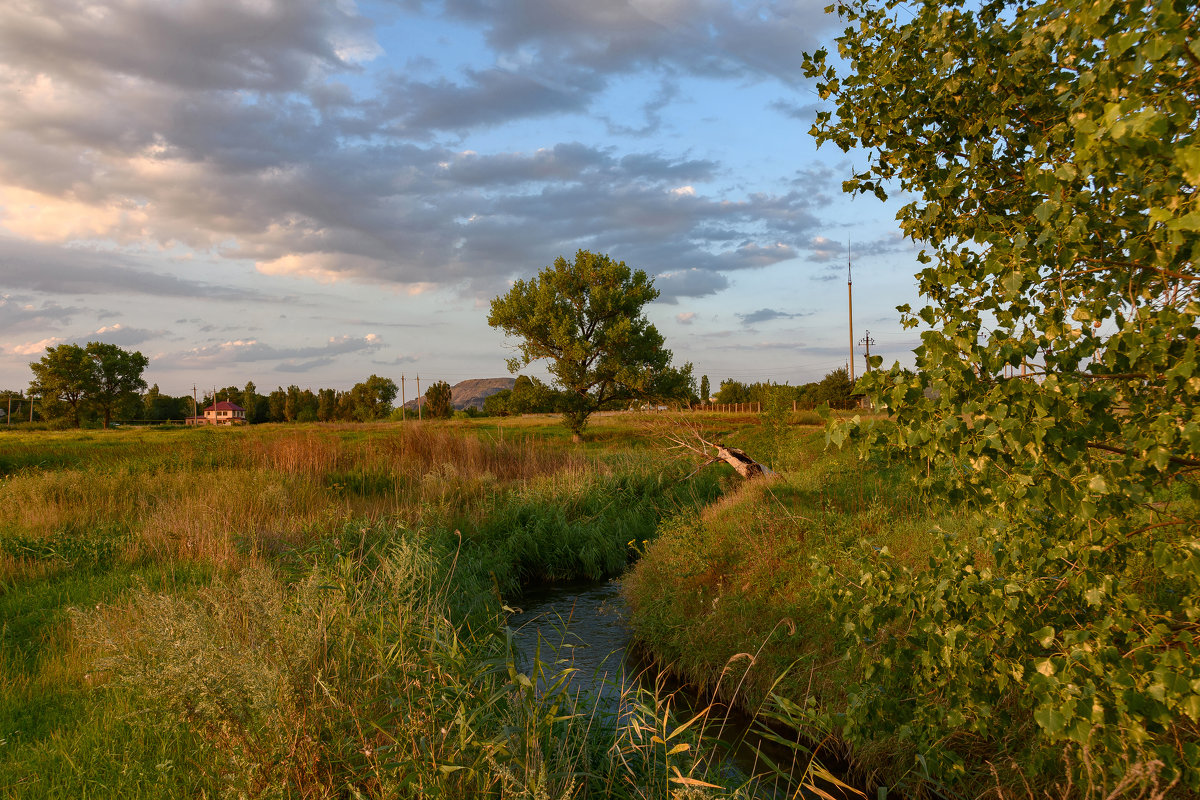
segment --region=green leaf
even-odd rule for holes
[[[1034,713],[1034,718],[1036,723],[1049,734],[1054,735],[1060,733],[1066,725],[1067,720],[1067,716],[1057,709],[1044,707],[1037,709]]]

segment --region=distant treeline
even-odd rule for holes
[[[331,389],[302,389],[297,386],[279,387],[267,394],[260,394],[252,381],[241,387],[231,386],[215,390],[215,401],[229,401],[244,409],[247,423],[335,421],[369,421],[385,419],[391,415],[398,388],[392,380],[373,375],[346,391]],[[162,393],[156,383],[143,393],[122,398],[114,410],[113,419],[127,422],[181,422],[195,415],[203,416],[205,408],[214,403],[214,391],[210,389],[201,393],[176,396]],[[22,392],[4,391],[0,393],[0,412],[7,413],[11,403],[14,421],[30,421],[30,402],[33,402],[33,422],[70,424],[75,410],[67,403],[53,396],[32,397]],[[102,410],[93,403],[84,401],[79,404],[78,413],[82,425],[100,422]]]
[[[857,401],[846,369],[841,368],[828,373],[820,382],[812,382],[797,386],[767,382],[745,384],[731,379],[723,380],[711,402],[722,404],[747,403],[760,403],[764,408],[774,403],[796,404],[804,408],[814,408],[827,403],[832,408],[841,409],[853,407]]]
[[[216,401],[229,401],[243,408],[247,424],[278,422],[367,422],[400,417],[401,411],[394,403],[399,392],[394,380],[373,375],[348,390],[301,388],[297,386],[279,387],[265,395],[259,392],[254,382],[186,395],[175,396],[162,393],[156,383],[144,392],[122,398],[112,410],[113,419],[125,422],[181,422],[196,414],[203,417],[204,409]],[[796,386],[766,382],[745,384],[731,379],[723,380],[711,402],[719,403],[797,404],[808,409],[827,403],[833,408],[849,408],[855,403],[846,369],[837,369],[820,381]],[[505,416],[532,413],[560,413],[567,408],[565,393],[536,378],[518,375],[513,388],[499,391],[483,400],[483,409],[465,409],[468,416]],[[70,425],[77,410],[81,424],[94,425],[102,421],[103,409],[94,403],[80,402],[77,409],[53,397],[33,398],[33,421],[57,425]],[[425,391],[425,416],[449,416],[455,412],[449,403],[450,386],[441,380]],[[0,414],[11,408],[14,422],[30,421],[30,395],[16,391],[0,391]],[[699,404],[702,398],[696,393],[690,402]]]

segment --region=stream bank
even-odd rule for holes
[[[543,692],[566,670],[570,670],[571,690],[593,696],[611,719],[626,716],[629,704],[651,702],[663,706],[666,697],[680,724],[708,708],[706,716],[697,726],[699,745],[704,748],[722,782],[752,787],[753,796],[772,798],[793,796],[804,780],[815,782],[834,797],[857,797],[806,772],[809,766],[808,749],[802,746],[788,746],[780,742],[793,734],[781,728],[767,728],[742,711],[713,701],[659,669],[641,648],[633,647],[627,622],[628,609],[618,580],[543,586],[524,593],[508,620],[524,669],[529,669],[535,658],[540,658],[544,669],[536,671]],[[764,754],[779,768],[772,770],[761,758]],[[820,796],[807,790],[803,796]]]

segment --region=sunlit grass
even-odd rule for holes
[[[0,507],[0,797],[214,797],[229,791],[246,796],[348,796],[349,787],[366,797],[499,795],[536,797],[604,784],[618,797],[666,797],[669,778],[632,751],[614,759],[614,729],[594,726],[594,707],[578,705],[560,720],[543,714],[545,698],[522,693],[498,614],[499,602],[527,581],[619,574],[634,554],[628,543],[652,538],[660,517],[712,501],[721,490],[715,477],[681,483],[683,467],[653,454],[636,421],[603,419],[583,446],[572,445],[554,420],[533,418],[477,424],[263,426],[229,430],[122,430],[105,432],[4,434],[0,478],[7,502]],[[670,761],[692,769],[682,755]]]

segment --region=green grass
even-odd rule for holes
[[[197,786],[197,776],[186,765],[189,750],[199,754],[186,730],[152,732],[137,723],[138,704],[101,690],[70,630],[69,610],[110,603],[136,586],[151,591],[179,591],[208,581],[208,571],[196,565],[161,566],[151,565],[98,568],[94,565],[54,572],[16,585],[8,582],[0,592],[0,687],[0,797],[61,797],[144,796],[148,786],[158,787],[151,796],[188,796]]]
[[[969,531],[972,522],[947,508],[930,507],[908,490],[908,467],[881,461],[861,461],[855,452],[826,450],[823,430],[790,425],[777,442],[769,429],[713,428],[710,438],[720,437],[752,454],[775,453],[776,475],[746,484],[699,512],[683,513],[663,526],[625,582],[634,633],[644,651],[683,680],[763,716],[779,712],[778,696],[805,711],[803,737],[824,741],[827,755],[850,759],[859,782],[894,782],[906,769],[890,760],[906,757],[893,750],[848,753],[831,730],[818,727],[813,711],[836,712],[851,676],[823,600],[813,589],[813,564],[827,565],[846,582],[857,581],[872,551],[885,547],[909,565],[920,565],[929,555],[936,530]]]
[[[583,446],[572,445],[554,420],[531,419],[418,425],[264,426],[223,431],[142,429],[113,431],[5,433],[0,548],[0,797],[215,797],[230,791],[248,796],[537,796],[574,791],[633,797],[668,797],[672,765],[687,775],[701,763],[685,750],[670,754],[646,732],[671,725],[660,697],[641,701],[650,714],[603,726],[593,705],[562,693],[549,698],[526,691],[498,612],[501,596],[514,596],[526,582],[618,575],[654,535],[660,520],[692,511],[720,497],[723,482],[715,472],[684,482],[687,466],[658,455],[640,419],[598,418]]]

